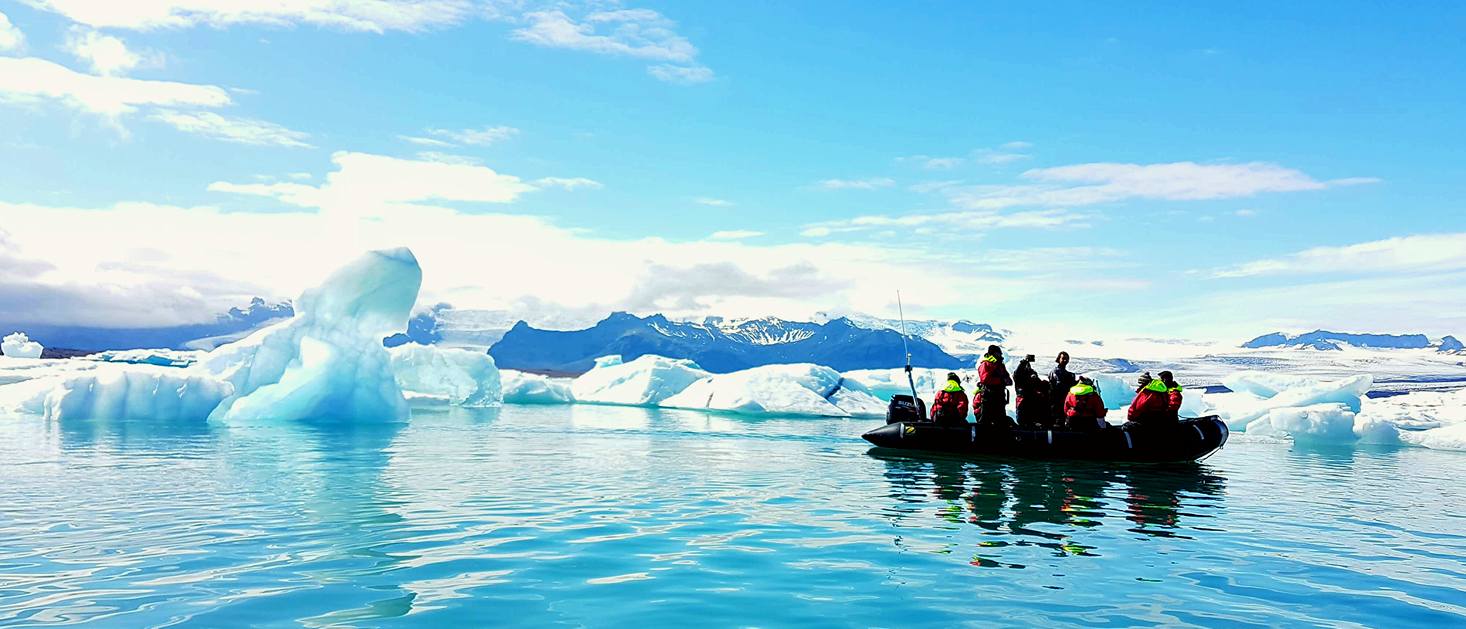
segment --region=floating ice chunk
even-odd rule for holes
[[[392,369],[399,387],[411,397],[441,400],[454,405],[475,407],[498,406],[502,400],[500,373],[491,357],[486,353],[461,349],[455,349],[411,343],[388,349]]]
[[[406,418],[408,406],[391,368],[390,358],[380,339],[405,327],[421,283],[421,269],[409,249],[369,252],[331,275],[320,286],[305,291],[295,303],[295,317],[256,332],[239,341],[214,350],[193,368],[230,382],[235,390],[211,415],[211,419],[285,419],[319,417],[349,418],[364,421]]]
[[[1112,411],[1120,409],[1132,403],[1136,395],[1135,386],[1126,380],[1122,374],[1090,372],[1082,375],[1091,379],[1099,391],[1106,408]],[[1063,392],[1066,396],[1068,392]]]
[[[854,382],[864,386],[876,399],[887,400],[894,395],[911,395],[911,387],[903,368],[854,370],[842,374],[848,382]],[[929,403],[934,398],[935,392],[945,385],[946,374],[954,370],[922,368],[914,368],[912,374],[918,394]],[[957,372],[961,375],[971,375],[971,372]],[[971,388],[970,382],[964,387]]]
[[[1338,381],[1321,382],[1287,389],[1265,400],[1248,400],[1246,395],[1233,395],[1226,398],[1233,404],[1227,408],[1229,427],[1235,430],[1245,430],[1248,425],[1267,414],[1274,409],[1302,407],[1330,403],[1342,404],[1355,414],[1361,410],[1361,397],[1366,394],[1374,382],[1372,376],[1365,374]]]
[[[1466,451],[1466,423],[1460,423],[1417,432],[1399,432],[1399,438],[1402,442],[1422,447],[1441,450]]]
[[[3,337],[0,341],[0,354],[17,359],[39,359],[43,352],[43,347],[40,343],[30,340],[24,332],[16,332]]]
[[[201,351],[158,349],[135,349],[133,350],[111,350],[85,356],[79,359],[106,362],[136,364],[143,364],[167,367],[186,367],[198,361],[206,353]]]
[[[572,385],[572,392],[576,401],[604,404],[656,406],[709,374],[692,361],[684,359],[673,359],[651,355],[645,355],[626,363],[613,362],[602,366],[599,360],[596,367],[576,378]]]
[[[1223,385],[1234,392],[1245,393],[1264,399],[1271,398],[1284,390],[1306,386],[1318,385],[1319,381],[1315,378],[1270,372],[1250,371],[1241,371],[1225,376],[1222,380]]]
[[[1418,392],[1363,400],[1362,414],[1385,421],[1401,429],[1419,431],[1466,422],[1466,388],[1453,392]]]
[[[861,383],[844,379],[839,373],[827,367],[809,364],[763,366],[726,374],[713,375],[693,383],[680,393],[664,401],[661,406],[679,408],[708,409],[744,413],[777,414],[845,417],[853,415],[881,415],[886,406]]]
[[[624,363],[623,359],[621,355],[609,355],[605,356],[602,356],[595,359],[593,368],[607,367],[612,366],[619,365]]]
[[[505,369],[500,371],[503,390],[503,402],[509,404],[569,404],[575,401],[571,388],[570,380],[561,378],[550,378],[546,376]]]
[[[1292,408],[1272,408],[1266,415],[1254,420],[1247,425],[1245,432],[1251,436],[1293,437],[1296,442],[1340,443],[1356,441],[1353,429],[1357,413],[1341,403],[1325,403]]]
[[[1207,400],[1207,396],[1201,387],[1193,389],[1184,389],[1182,393],[1182,404],[1177,414],[1181,417],[1201,417],[1211,414],[1213,408]]]
[[[233,390],[229,383],[182,369],[140,365],[101,365],[97,369],[70,375],[64,375],[7,386],[25,388],[31,391],[29,398],[21,401],[18,410],[58,420],[74,418],[184,420],[203,420]]]

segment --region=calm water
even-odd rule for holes
[[[1415,449],[1321,451],[1237,441],[1201,466],[1168,469],[873,456],[856,436],[871,423],[839,420],[764,420],[584,405],[470,411],[418,408],[410,423],[382,426],[269,425],[220,427],[129,422],[48,423],[34,419],[0,419],[0,625],[464,625],[868,625],[948,627],[957,624],[1128,626],[1140,623],[1227,625],[1462,626],[1466,617],[1466,455]]]

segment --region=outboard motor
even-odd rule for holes
[[[891,397],[886,418],[886,424],[900,422],[913,423],[927,421],[927,415],[924,401],[909,395],[899,394]]]

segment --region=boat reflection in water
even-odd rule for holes
[[[886,511],[899,529],[933,529],[932,508],[936,504],[936,527],[958,532],[969,525],[980,530],[971,563],[976,566],[1022,568],[1026,565],[1002,561],[1005,548],[1048,549],[1057,557],[1101,555],[1104,538],[1116,536],[1189,539],[1192,532],[1204,530],[1223,500],[1225,480],[1202,464],[1142,465],[1110,465],[1088,462],[970,459],[898,452],[876,448],[869,455],[885,462],[892,502],[902,507]],[[964,536],[954,534],[942,552],[960,552],[955,546],[972,542]],[[898,545],[913,542],[906,536],[897,538]]]

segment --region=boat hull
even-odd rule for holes
[[[867,432],[861,437],[878,447],[979,456],[991,456],[1044,459],[1089,460],[1131,462],[1191,462],[1204,458],[1224,446],[1230,433],[1226,424],[1214,416],[1183,420],[1173,426],[1128,431],[1113,427],[1102,431],[1083,433],[1060,431],[1008,430],[983,429],[974,425],[941,425],[924,422],[894,422]]]

